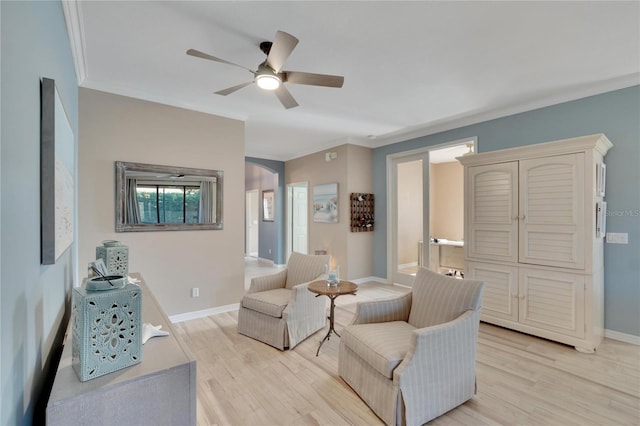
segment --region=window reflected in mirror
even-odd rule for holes
[[[122,162],[116,162],[116,232],[174,230],[222,229],[222,199],[223,171]]]

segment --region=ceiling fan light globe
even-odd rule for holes
[[[271,74],[262,74],[257,76],[256,77],[256,83],[261,89],[268,90],[275,90],[279,87],[281,83],[280,79],[276,76]]]

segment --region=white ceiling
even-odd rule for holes
[[[284,2],[208,1],[80,1],[63,3],[81,86],[239,119],[246,121],[246,155],[265,159],[287,160],[348,142],[375,147],[464,125],[640,83],[640,2],[503,2],[357,1],[349,2],[315,1]],[[273,93],[263,91],[252,85],[223,98],[213,92],[253,79],[251,74],[240,68],[185,55],[190,47],[253,69],[265,58],[258,46],[261,41],[271,40],[277,30],[289,32],[301,41],[283,66],[288,70],[344,75],[346,81],[341,89],[288,84],[288,88],[301,106],[285,111]]]

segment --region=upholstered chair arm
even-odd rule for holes
[[[289,303],[283,312],[283,319],[287,322],[289,333],[289,347],[292,348],[314,331],[318,329],[318,318],[321,322],[320,327],[326,323],[326,305],[328,299],[324,296],[320,296],[316,297],[316,294],[308,290],[309,283],[321,279],[322,275],[308,282],[296,285],[292,287],[291,295]]]
[[[250,287],[247,294],[265,291],[280,288],[284,288],[286,281],[287,271],[288,270],[284,269],[276,273],[270,275],[255,277],[251,279]]]
[[[394,384],[399,386],[405,406],[406,424],[422,424],[434,417],[438,416],[450,408],[448,401],[459,399],[462,393],[467,399],[472,397],[475,391],[476,357],[477,338],[479,325],[479,311],[469,310],[450,322],[414,330],[411,347],[405,358],[394,372]],[[424,407],[425,401],[428,401],[428,407]]]
[[[396,321],[407,321],[411,308],[412,294],[410,292],[400,296],[387,299],[364,302],[358,302],[354,318],[350,324],[361,324],[385,322]]]

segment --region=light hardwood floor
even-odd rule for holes
[[[640,347],[606,339],[595,354],[582,354],[570,347],[487,324],[481,323],[477,359],[478,393],[472,400],[434,420],[430,424],[443,425],[640,425]],[[314,356],[318,345],[327,328],[318,332],[290,351],[283,352],[236,333],[237,311],[174,324],[175,329],[191,349],[197,360],[198,425],[376,425],[383,424],[337,374],[339,338],[333,337],[323,345],[319,357]],[[352,319],[357,301],[387,297],[407,290],[401,287],[367,283],[360,286],[357,296],[341,296],[336,301],[336,327],[338,331]]]

